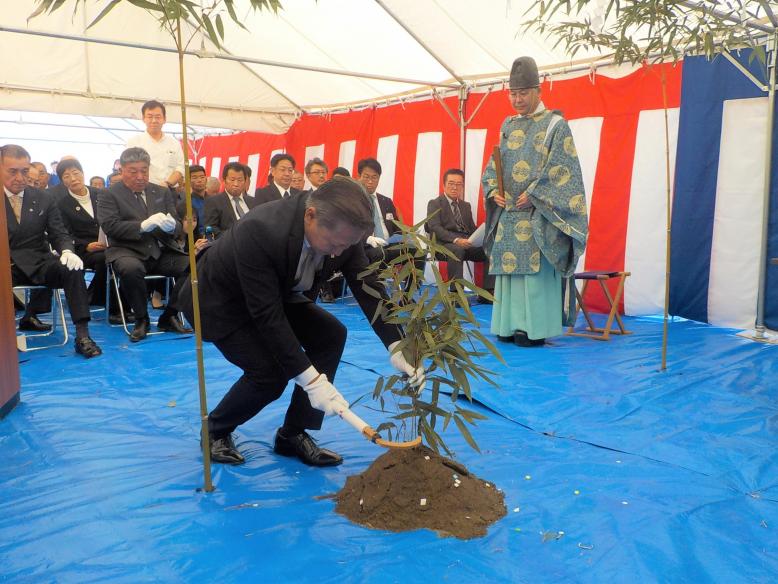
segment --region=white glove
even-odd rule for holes
[[[389,345],[388,350],[390,354],[390,364],[401,373],[408,375],[408,383],[416,389],[418,396],[422,393],[426,384],[426,378],[424,369],[421,365],[415,368],[408,363],[401,351],[394,352],[400,341],[396,341]]]
[[[295,380],[307,392],[310,402],[313,407],[322,411],[328,415],[336,415],[350,408],[347,401],[343,397],[329,381],[325,374],[319,374],[313,366],[312,366],[296,377]]]
[[[158,212],[141,222],[140,228],[142,232],[149,232],[157,228],[162,229],[163,222],[166,221],[166,215],[160,212]]]
[[[163,218],[160,223],[160,229],[167,233],[171,233],[175,231],[176,225],[176,219],[168,213],[163,216]]]
[[[60,260],[61,264],[71,271],[83,269],[83,262],[80,257],[73,252],[69,250],[65,250],[61,253]]]
[[[386,246],[388,242],[384,239],[379,237],[372,236],[368,236],[366,240],[367,244],[374,248]]]

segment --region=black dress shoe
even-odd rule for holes
[[[276,433],[274,443],[274,451],[284,456],[296,457],[306,464],[313,466],[335,466],[343,463],[343,458],[335,452],[318,447],[312,437],[304,431],[296,435],[286,436],[280,428]]]
[[[109,323],[113,325],[119,325],[123,324],[121,314],[109,314]],[[133,314],[129,313],[125,313],[124,319],[127,324],[135,323],[135,318]]]
[[[321,293],[320,298],[322,303],[333,303],[336,301],[331,293]]]
[[[134,327],[130,335],[130,341],[134,343],[144,339],[147,336],[149,327],[149,318],[144,318],[136,321]]]
[[[98,345],[89,337],[82,337],[80,338],[76,338],[74,344],[76,353],[83,355],[86,359],[101,355],[102,351]]]
[[[498,335],[497,337],[498,341],[506,343],[513,343],[514,341],[514,336],[504,336]]]
[[[210,449],[210,454],[211,460],[220,463],[237,465],[245,462],[244,458],[237,449],[230,434],[221,438],[215,438],[209,435]]]
[[[42,322],[34,315],[30,315],[28,316],[23,316],[20,320],[18,326],[19,330],[25,331],[46,332],[51,330],[51,326]]]
[[[190,328],[186,327],[182,324],[177,316],[171,316],[164,318],[160,318],[157,326],[159,330],[167,332],[174,332],[180,334],[189,334],[193,332]]]

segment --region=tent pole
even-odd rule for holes
[[[466,163],[466,128],[467,122],[465,114],[468,96],[468,91],[466,86],[462,84],[459,94],[459,120],[458,124],[459,128],[459,168],[464,171]]]
[[[769,79],[768,96],[767,141],[765,152],[765,168],[763,202],[762,235],[759,268],[759,277],[756,324],[754,340],[766,340],[765,334],[764,313],[766,282],[766,275],[768,232],[770,213],[770,198],[772,151],[775,101],[776,71],[776,53],[778,49],[778,32],[774,32],[772,40],[772,47],[768,54]]]

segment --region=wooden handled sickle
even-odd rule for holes
[[[382,439],[378,433],[363,420],[349,409],[346,409],[338,414],[345,421],[351,425],[366,437],[370,441],[380,446],[388,448],[412,448],[421,444],[421,437],[417,436],[414,440],[402,442],[395,442]]]

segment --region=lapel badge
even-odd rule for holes
[[[81,209],[81,207],[77,206],[75,209],[76,211],[80,211]]]

